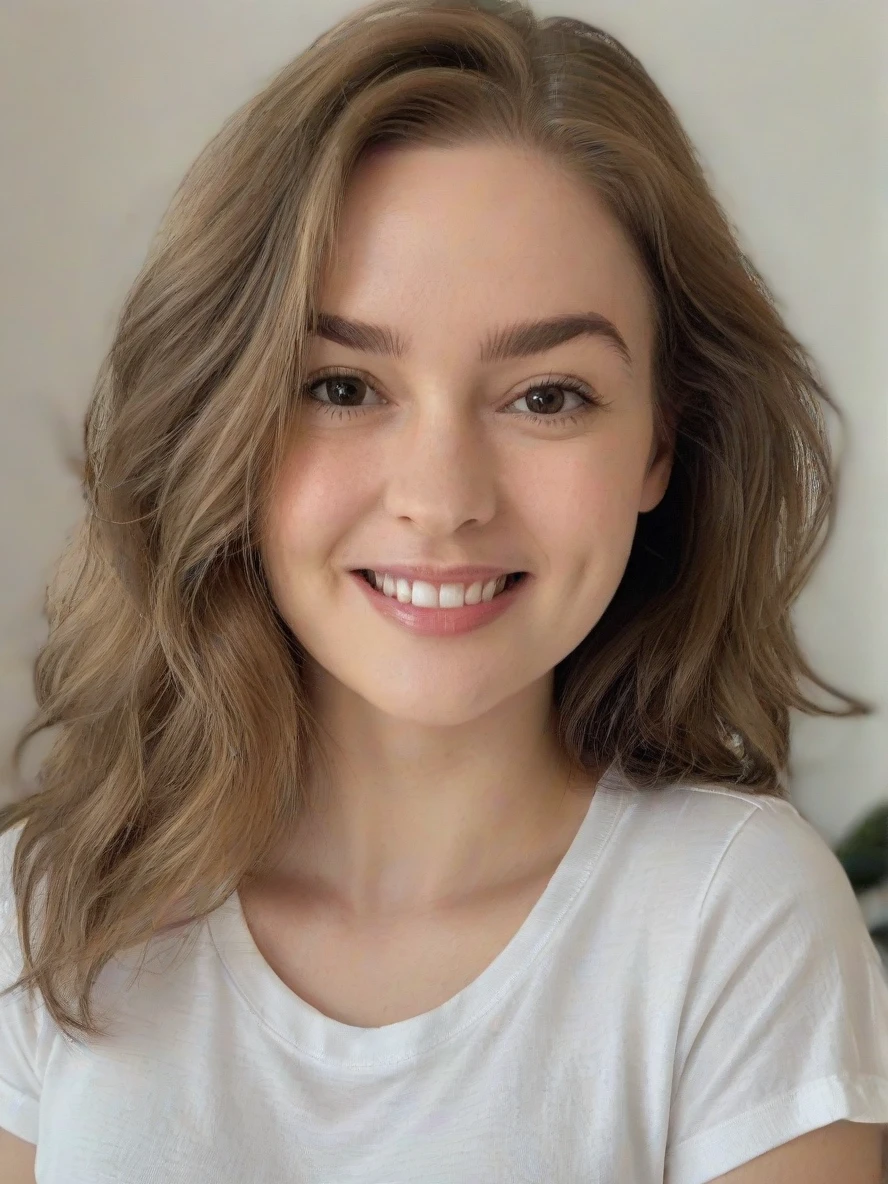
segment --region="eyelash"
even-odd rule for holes
[[[535,390],[551,386],[561,390],[574,393],[584,400],[584,405],[571,411],[547,415],[531,412],[515,412],[523,418],[547,426],[562,426],[568,423],[576,423],[578,415],[582,415],[593,409],[607,406],[588,387],[576,380],[551,375],[532,383],[511,402],[517,402]],[[359,373],[345,368],[332,368],[315,375],[303,388],[304,394],[326,413],[338,419],[350,418],[355,414],[362,414],[374,408],[370,407],[333,405],[312,397],[311,388],[331,377],[356,378],[375,391],[370,382]]]

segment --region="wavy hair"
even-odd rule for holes
[[[831,716],[871,715],[873,707],[834,688],[811,670],[794,635],[789,613],[833,527],[837,483],[822,409],[835,406],[806,350],[784,324],[766,285],[743,251],[672,108],[638,60],[614,37],[577,19],[536,16],[525,3],[505,0],[387,0],[360,8],[311,44],[226,122],[187,171],[125,301],[85,415],[82,488],[87,509],[47,588],[48,637],[34,661],[37,710],[11,751],[16,776],[26,743],[46,727],[58,730],[27,795],[0,810],[0,832],[22,822],[11,869],[24,967],[16,985],[39,990],[54,1021],[72,1037],[100,1032],[89,1000],[98,975],[113,955],[211,911],[263,864],[277,838],[307,805],[307,772],[324,747],[302,683],[301,648],[276,609],[258,557],[264,511],[297,419],[315,298],[351,172],[363,151],[377,144],[496,142],[539,150],[595,187],[642,257],[655,303],[654,402],[657,430],[675,426],[675,461],[667,493],[639,522],[624,578],[599,623],[554,672],[553,718],[566,752],[583,769],[615,765],[640,788],[705,780],[755,793],[785,795],[791,709]],[[844,701],[844,710],[818,705],[799,689],[800,676]]]

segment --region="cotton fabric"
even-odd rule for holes
[[[701,1184],[795,1137],[839,1119],[888,1124],[888,980],[845,873],[827,844],[790,802],[708,785],[641,790],[627,784],[612,767],[598,786],[576,837],[528,917],[500,955],[467,987],[430,1012],[376,1029],[336,1022],[302,1000],[273,973],[253,942],[236,893],[186,935],[161,938],[106,965],[93,998],[110,1034],[82,1045],[63,1038],[38,1001],[19,991],[0,999],[0,1126],[37,1145],[37,1184],[265,1184],[579,1184]],[[22,963],[8,871],[19,827],[0,835],[0,989],[14,980]]]

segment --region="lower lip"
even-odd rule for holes
[[[427,636],[450,636],[465,633],[489,623],[504,613],[514,602],[531,578],[529,574],[525,574],[519,581],[487,602],[450,609],[428,608],[402,603],[395,598],[386,596],[374,587],[358,572],[350,572],[351,577],[378,611],[416,634]]]

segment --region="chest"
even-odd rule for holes
[[[299,997],[325,1015],[346,1024],[362,1027],[378,1027],[416,1016],[440,1006],[477,978],[501,953],[521,927],[546,886],[548,876],[542,876],[493,897],[458,908],[438,910],[410,918],[354,924],[321,909],[291,899],[242,894],[244,914],[258,950],[279,978]]]
[[[163,1041],[143,1042],[144,1022],[120,1034],[112,1055],[64,1050],[66,1065],[52,1064],[41,1101],[41,1140],[36,1177],[40,1184],[94,1184],[101,1180],[132,1184],[326,1184],[344,1182],[433,1181],[437,1184],[576,1184],[577,1180],[663,1184],[666,1115],[648,1113],[653,1085],[646,1079],[626,1080],[634,1071],[631,1057],[614,1060],[615,1075],[601,1078],[601,1060],[578,1054],[575,1039],[555,1061],[546,1057],[523,1023],[518,1037],[490,1054],[490,1042],[476,1026],[431,1059],[370,1074],[328,1074],[320,1064],[294,1056],[292,1048],[277,1038],[256,1040],[255,1015],[244,1009],[245,1027],[227,1017],[211,1042],[197,1049],[187,1008],[166,1018]]]

